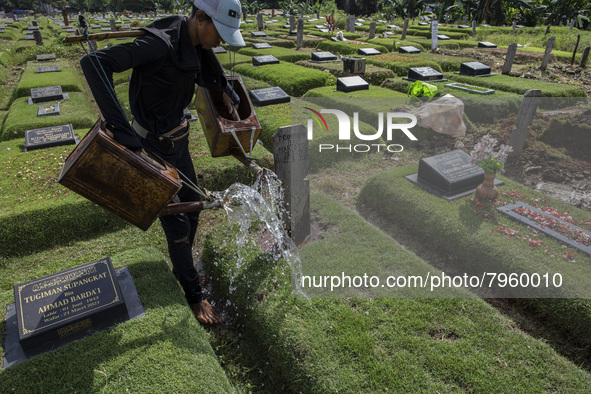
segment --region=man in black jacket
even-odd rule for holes
[[[222,67],[211,50],[223,41],[235,47],[245,45],[239,30],[241,9],[240,0],[195,0],[191,17],[174,16],[161,19],[144,28],[147,34],[138,38],[132,43],[122,44],[95,52],[82,58],[81,65],[86,78],[105,121],[117,141],[134,152],[140,153],[144,148],[156,154],[171,164],[197,185],[196,176],[188,148],[189,125],[184,116],[184,110],[189,104],[195,92],[195,84],[225,92],[224,99],[230,113],[234,110],[231,100],[231,89],[227,83]],[[164,216],[160,218],[167,240],[170,257],[177,277],[184,290],[186,298],[195,316],[200,322],[210,324],[222,322],[222,318],[204,298],[192,257],[192,247],[198,223],[199,212]],[[129,89],[129,99],[133,120],[130,125],[114,95],[112,73],[124,71],[133,68]],[[201,197],[194,191],[184,186],[172,202],[198,201]],[[111,88],[100,78],[103,68]]]

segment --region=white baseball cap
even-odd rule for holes
[[[246,46],[239,29],[240,25],[240,20],[242,8],[239,0],[193,0],[193,4],[199,9],[204,11],[207,15],[211,17],[214,24],[218,32],[223,40],[230,45],[238,47]]]

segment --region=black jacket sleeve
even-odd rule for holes
[[[81,66],[89,86],[106,123],[112,125],[115,138],[118,142],[130,149],[134,150],[142,148],[142,144],[123,113],[114,90],[113,77],[113,72],[121,72],[134,67],[160,62],[168,56],[168,50],[165,44],[157,38],[150,35],[147,35],[136,39],[133,43],[121,44],[86,55],[81,60]]]

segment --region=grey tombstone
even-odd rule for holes
[[[254,105],[259,107],[290,102],[290,96],[284,91],[279,87],[272,87],[266,88],[248,91]]]
[[[419,163],[418,173],[412,175],[406,176],[406,179],[432,193],[447,200],[453,200],[467,195],[473,193],[478,186],[484,181],[484,170],[479,166],[471,164],[469,155],[461,150],[457,150],[421,159]],[[494,185],[499,185],[504,184],[496,179]]]
[[[274,64],[279,64],[280,62],[278,59],[271,55],[266,55],[264,56],[256,56],[252,57],[252,62],[253,66],[269,65]]]
[[[213,48],[212,49],[213,53],[216,54],[222,54],[227,53],[227,51],[224,47],[220,46],[218,46]]]
[[[30,34],[32,35],[25,35],[25,40],[35,40],[35,39],[34,35]]]
[[[36,60],[40,62],[55,60],[56,60],[56,55],[53,53],[49,53],[51,54],[42,54],[36,55]]]
[[[476,22],[474,19],[472,22],[472,35],[475,36],[476,36]]]
[[[590,47],[585,47],[583,51],[580,66],[581,68],[585,68],[589,57]]]
[[[251,31],[251,36],[255,38],[260,38],[267,37],[267,34],[265,32],[261,31],[253,31],[252,33]]]
[[[355,17],[356,16],[352,15],[349,17],[350,23],[349,21],[350,32],[354,33],[356,29],[355,28]]]
[[[116,22],[115,20],[111,20],[110,23],[110,29],[112,32],[116,32],[117,30]]]
[[[572,19],[570,25],[570,31],[572,32],[573,29],[575,24],[575,19]]]
[[[381,53],[381,52],[374,48],[358,48],[357,54],[364,56],[369,56],[380,55]]]
[[[516,124],[512,131],[509,144],[514,150],[508,155],[511,157],[518,156],[523,148],[527,136],[529,131],[529,127],[533,120],[542,94],[541,90],[528,90],[524,96],[517,115]]]
[[[55,104],[43,105],[39,106],[37,115],[40,116],[60,115],[60,110],[59,103],[53,103]]]
[[[506,59],[502,70],[502,74],[505,75],[510,73],[515,56],[517,48],[517,44],[515,43],[511,43],[508,48],[507,54],[506,55]]]
[[[52,86],[36,88],[30,88],[31,95],[31,99],[32,103],[39,103],[58,100],[62,100],[64,97],[61,86],[57,85],[58,86]]]
[[[370,39],[371,39],[375,37],[376,23],[377,22],[373,21],[370,23],[369,38]]]
[[[464,75],[476,77],[479,76],[488,76],[492,75],[491,72],[491,67],[479,62],[466,62],[461,64],[459,74]]]
[[[407,53],[411,54],[416,53],[420,53],[421,51],[421,50],[413,46],[402,46],[398,48],[398,52],[401,53]]]
[[[497,48],[497,45],[493,43],[489,42],[479,42],[478,44],[478,48]]]
[[[512,27],[511,34],[514,34],[515,33],[516,23],[517,22],[513,22]]]
[[[366,58],[344,57],[342,58],[343,64],[343,71],[352,74],[364,74],[365,72]]]
[[[440,34],[438,34],[437,37],[438,40],[450,40],[450,37],[446,35]]]
[[[289,21],[289,29],[290,31],[294,30],[295,26],[296,26],[296,22],[295,15],[291,15]]]
[[[437,20],[432,22],[431,31],[432,38],[431,43],[431,50],[434,51],[436,50],[438,43],[438,24]]]
[[[350,25],[351,21],[350,18],[346,18],[345,23],[346,23],[345,30],[346,32],[350,32]]]
[[[323,52],[313,52],[311,55],[311,61],[319,62],[326,61],[336,61],[337,59],[336,55],[332,54],[331,52],[325,51]]]
[[[263,17],[262,13],[258,13],[256,17],[258,28],[259,31],[262,31],[264,27],[263,21]]]
[[[272,46],[268,43],[252,43],[252,48],[255,49],[263,49],[272,48]]]
[[[300,18],[297,23],[297,30],[296,49],[298,49],[299,50],[302,46],[303,41],[304,25],[304,20]]]
[[[337,79],[337,91],[347,92],[346,93],[355,91],[364,90],[369,90],[369,83],[359,76],[353,76],[351,77],[342,77]]]
[[[555,36],[552,36],[548,39],[541,65],[541,70],[546,70],[550,57],[553,47],[555,40]]]
[[[309,183],[307,177],[309,170],[309,152],[306,128],[300,124],[278,128],[273,137],[274,169],[285,190],[285,203],[288,214],[285,220],[291,237],[296,244],[302,243],[310,234],[310,202]]]
[[[551,25],[548,25],[546,30],[545,33],[545,37],[548,33],[549,35]]]

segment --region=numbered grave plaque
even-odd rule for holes
[[[453,151],[421,159],[419,163],[419,169],[417,174],[406,176],[407,179],[430,192],[448,200],[450,200],[464,196],[474,192],[477,187],[484,181],[484,171],[481,167],[471,164],[469,155],[461,150]],[[496,185],[504,184],[497,180]]]
[[[403,47],[399,47],[399,53],[406,53],[413,54],[420,53],[421,51],[421,50],[413,46],[401,46]]]
[[[46,148],[55,146],[76,144],[79,142],[73,132],[72,125],[68,124],[69,125],[63,125],[47,127],[30,130],[25,130],[25,152],[32,150]]]
[[[417,81],[415,80],[426,81],[443,81],[443,74],[430,67],[415,67],[409,69],[407,79],[411,81]]]
[[[491,67],[479,62],[465,62],[467,63],[462,63],[460,69],[459,74],[464,75],[476,77],[479,76],[487,76],[494,75],[491,72]]]
[[[259,89],[250,91],[250,96],[254,105],[261,107],[263,106],[290,102],[290,96],[286,93],[279,87],[271,87],[269,88]]]
[[[374,48],[359,48],[357,52],[357,54],[364,56],[368,56],[379,55],[381,54],[381,52]]]
[[[353,76],[351,77],[342,77],[337,79],[337,91],[347,92],[351,92],[361,90],[369,90],[369,83],[359,76]]]
[[[43,61],[47,61],[56,60],[56,55],[53,53],[49,54],[42,54],[36,55],[36,60],[41,62]]]
[[[268,43],[253,43],[252,46],[255,49],[261,49],[272,48],[272,46]]]
[[[257,66],[275,64],[279,64],[279,60],[273,56],[271,55],[266,55],[264,56],[255,56],[252,58],[252,62],[253,66]]]
[[[478,44],[478,48],[497,48],[497,45],[493,43],[489,42],[479,42]]]
[[[325,61],[336,61],[338,57],[330,52],[325,52],[327,51],[324,52],[313,52],[311,55],[311,60],[314,61],[320,62]]]
[[[54,86],[35,88],[31,88],[31,97],[32,103],[39,103],[64,99],[64,94],[63,94],[61,86],[57,85],[58,86]]]

